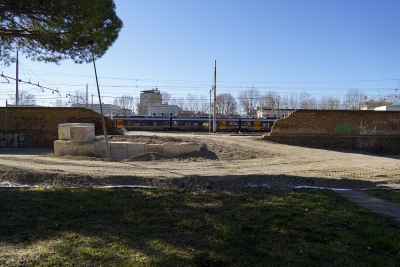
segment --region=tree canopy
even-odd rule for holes
[[[98,45],[93,51],[96,58],[101,58],[118,37],[123,24],[115,12],[114,0],[0,0],[0,60],[4,66],[15,60],[12,51],[17,49],[33,60],[58,63],[65,59],[72,59],[77,63],[90,62],[92,57],[88,41],[95,40]]]

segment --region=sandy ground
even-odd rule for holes
[[[305,185],[355,189],[385,187],[400,187],[400,156],[382,155],[350,150],[329,150],[282,145],[263,140],[261,136],[211,134],[153,133],[130,132],[126,136],[108,136],[111,141],[122,140],[127,141],[153,143],[180,142],[195,142],[203,144],[201,151],[174,158],[160,154],[151,154],[141,155],[122,161],[110,161],[93,157],[56,156],[52,154],[40,156],[30,156],[18,155],[10,156],[0,155],[0,186],[24,185],[46,187],[76,187],[116,185],[142,185],[175,188],[180,188],[190,191],[215,190],[240,191],[249,187],[261,186],[279,189]]]

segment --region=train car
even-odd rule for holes
[[[183,131],[209,131],[209,127],[210,123],[208,118],[187,118],[175,117],[170,119],[172,120],[172,121],[170,130]],[[212,120],[211,122],[211,127],[212,125]]]
[[[217,121],[217,131],[228,132],[238,132],[240,129],[240,119],[238,118],[219,118],[215,121]]]
[[[129,131],[205,131],[209,131],[209,129],[213,129],[213,120],[205,117],[191,117],[187,118],[183,117],[175,117],[171,118],[161,117],[123,117],[113,117],[116,122],[117,129],[125,129]],[[216,118],[216,130],[219,132],[266,132],[270,131],[273,124],[276,119],[272,118]]]
[[[260,128],[259,131],[264,132],[270,132],[273,125],[276,120],[276,118],[263,118],[259,119],[260,124]]]
[[[259,131],[263,132],[267,132],[271,131],[271,126],[272,128],[274,121],[277,119],[269,118],[242,118],[241,120],[241,124],[240,131],[245,132],[259,132]]]
[[[170,129],[171,127],[171,123],[169,118],[156,118],[136,117],[127,117],[123,118],[117,118],[116,121],[117,129],[125,128],[126,130],[131,131],[135,130],[140,131],[165,131]]]

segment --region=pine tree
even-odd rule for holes
[[[15,60],[12,52],[17,49],[31,59],[40,61],[57,63],[65,59],[73,59],[76,63],[91,62],[91,52],[88,44],[88,40],[97,40],[98,46],[93,51],[96,58],[102,57],[118,37],[119,32],[123,25],[115,11],[114,0],[0,0],[0,59],[3,65],[8,65]]]

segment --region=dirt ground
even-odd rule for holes
[[[162,154],[144,154],[121,161],[110,160],[92,157],[56,156],[52,154],[40,156],[2,156],[0,150],[0,186],[19,186],[24,185],[46,187],[85,187],[127,185],[136,185],[179,188],[189,191],[217,190],[238,191],[252,187],[279,189],[300,186],[316,186],[353,189],[387,187],[400,187],[400,156],[381,155],[351,150],[330,150],[300,147],[279,144],[263,140],[261,136],[209,134],[176,134],[160,135],[135,133],[135,135],[109,136],[109,141],[124,141],[154,143],[196,142],[202,145],[201,151],[173,158]]]

